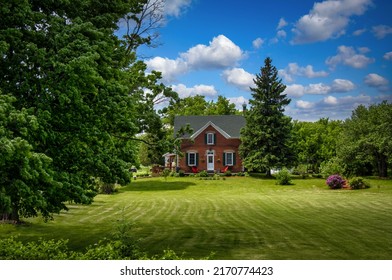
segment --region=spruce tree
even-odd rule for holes
[[[284,107],[288,105],[291,100],[283,93],[286,87],[279,78],[277,69],[271,64],[272,60],[267,56],[264,66],[254,80],[255,87],[251,89],[253,98],[249,102],[250,106],[249,110],[245,112],[246,125],[241,131],[241,139],[240,154],[242,157],[245,168],[251,171],[267,171],[267,175],[271,175],[271,169],[288,166],[293,159],[293,154],[290,149],[291,127],[291,118],[284,115]]]

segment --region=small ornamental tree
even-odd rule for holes
[[[327,178],[326,183],[330,188],[331,189],[339,189],[343,188],[344,184],[345,184],[345,180],[339,175],[335,174],[336,175],[332,175]]]

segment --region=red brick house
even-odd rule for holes
[[[191,135],[187,134],[182,136],[182,140],[180,149],[184,156],[177,158],[177,165],[180,170],[184,170],[187,173],[205,170],[209,172],[222,172],[229,170],[234,173],[243,171],[242,159],[239,156],[238,150],[240,143],[240,130],[245,124],[245,117],[237,115],[223,115],[218,116],[179,116],[174,119],[174,135],[180,128],[189,124],[193,131]]]

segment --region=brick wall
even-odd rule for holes
[[[234,173],[243,171],[242,162],[239,155],[238,148],[240,144],[240,139],[227,139],[221,134],[213,127],[209,126],[201,133],[196,137],[193,143],[188,140],[183,140],[181,146],[181,150],[184,154],[184,157],[180,159],[179,163],[179,167],[186,172],[192,172],[192,168],[187,165],[186,158],[186,153],[191,152],[198,152],[198,163],[197,168],[199,171],[203,170],[207,170],[207,155],[208,151],[213,152],[214,158],[214,170],[219,171],[224,169],[224,160],[223,158],[224,152],[234,152],[235,156],[235,165],[228,167]],[[213,145],[207,145],[205,142],[205,133],[214,133],[216,136],[216,143]]]

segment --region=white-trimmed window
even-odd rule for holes
[[[233,152],[225,152],[224,155],[224,166],[233,166],[237,163],[234,162],[236,161],[235,157],[235,153]]]
[[[206,144],[209,145],[214,145],[215,143],[215,134],[213,133],[207,133],[206,138]]]
[[[197,153],[193,152],[189,152],[188,154],[187,152],[187,160],[188,166],[197,166]]]
[[[233,154],[231,151],[230,153],[226,153],[226,165],[231,166],[233,165]]]

